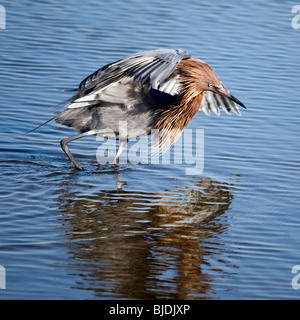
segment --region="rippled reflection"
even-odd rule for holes
[[[226,215],[222,216],[228,209],[233,198],[231,191],[232,185],[217,182],[207,178],[193,178],[194,187],[168,190],[162,193],[141,192],[122,189],[121,185],[126,183],[120,177],[116,182],[119,187],[114,191],[101,190],[96,192],[91,186],[85,186],[84,191],[81,185],[80,193],[72,191],[65,182],[61,187],[61,194],[58,199],[60,211],[66,220],[68,229],[67,236],[71,244],[70,254],[77,263],[71,264],[75,274],[81,276],[83,282],[75,284],[77,289],[94,290],[97,297],[144,299],[170,298],[175,299],[190,299],[203,297],[211,288],[212,276],[208,277],[204,270],[207,265],[207,257],[211,254],[210,250],[205,249],[202,244],[226,230],[227,220]]]

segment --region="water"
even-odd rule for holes
[[[182,2],[148,1],[39,1],[21,0],[13,3],[6,1],[0,3],[6,8],[6,30],[0,29],[0,111],[1,115],[0,164],[1,181],[0,244],[0,264],[6,269],[6,290],[0,290],[0,299],[299,299],[300,291],[292,288],[292,266],[300,265],[299,164],[299,67],[300,31],[291,27],[293,1],[210,2],[190,1],[182,6]],[[186,164],[125,164],[115,168],[97,163],[95,153],[100,144],[92,137],[74,142],[70,148],[85,171],[77,172],[60,149],[59,140],[73,134],[72,129],[50,123],[29,135],[23,134],[45,121],[61,110],[56,105],[70,96],[58,88],[75,88],[83,78],[104,64],[131,53],[154,48],[181,48],[211,64],[231,92],[247,106],[241,117],[225,115],[207,117],[199,112],[188,129],[204,129],[205,166],[202,175],[186,175]]]

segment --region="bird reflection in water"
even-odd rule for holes
[[[214,243],[214,237],[226,230],[226,218],[223,214],[227,211],[234,196],[229,192],[233,185],[214,181],[208,178],[194,178],[194,187],[171,190],[167,190],[163,193],[157,193],[122,190],[121,186],[115,191],[99,191],[91,193],[88,186],[83,191],[81,186],[80,193],[72,192],[67,184],[62,186],[62,194],[59,198],[59,208],[69,227],[67,235],[70,244],[69,252],[76,261],[72,267],[76,266],[77,274],[82,278],[82,282],[77,283],[76,289],[94,290],[96,296],[100,297],[140,299],[192,299],[205,298],[207,293],[211,291],[212,277],[204,270],[209,267],[208,258],[215,252],[219,252],[218,244]],[[210,243],[210,250],[205,249],[206,243]],[[119,180],[120,186],[125,182]]]

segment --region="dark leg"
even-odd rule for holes
[[[61,143],[61,147],[62,149],[66,154],[77,169],[83,170],[81,166],[77,163],[75,159],[71,153],[67,145],[70,142],[79,139],[83,137],[97,134],[97,131],[95,130],[90,130],[79,135],[63,139],[60,143]]]

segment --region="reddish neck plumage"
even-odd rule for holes
[[[171,106],[161,109],[157,112],[154,128],[159,131],[159,140],[156,135],[156,143],[155,148],[162,148],[166,150],[174,144],[179,138],[186,127],[197,113],[201,105],[204,90],[201,90],[197,81],[199,71],[203,72],[203,63],[194,59],[190,59],[188,60],[183,60],[178,66],[178,71],[181,76],[179,81],[181,82],[181,90],[176,101]]]

